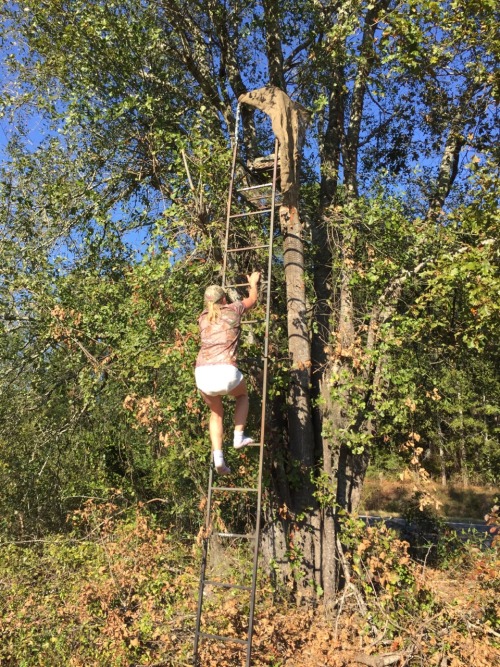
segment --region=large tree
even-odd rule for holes
[[[314,112],[303,163],[302,216],[282,216],[281,230],[286,248],[293,249],[293,260],[283,264],[288,308],[287,406],[274,402],[275,422],[285,413],[285,428],[273,429],[271,478],[278,509],[266,519],[265,546],[295,575],[298,589],[314,584],[330,603],[337,589],[338,510],[355,511],[377,432],[379,411],[388,395],[390,359],[417,312],[425,319],[423,302],[452,290],[453,276],[447,281],[442,277],[475,247],[493,264],[498,241],[493,228],[476,221],[491,221],[495,200],[485,179],[493,178],[497,100],[495,10],[491,3],[412,1],[402,5],[390,1],[333,3],[320,1],[243,3],[155,1],[27,1],[21,6],[10,4],[3,8],[5,30],[17,45],[7,60],[11,73],[3,101],[7,113],[18,114],[20,106],[36,103],[39,117],[71,139],[71,151],[82,157],[81,178],[115,226],[118,209],[124,222],[121,230],[154,228],[157,247],[181,242],[174,259],[195,251],[205,262],[219,261],[228,159],[224,150],[234,129],[236,100],[247,91],[267,84],[276,86]],[[245,149],[251,158],[264,143],[262,119],[244,104],[242,116]],[[101,215],[87,203],[84,215],[73,209],[75,231],[87,219],[87,229],[108,229]],[[498,284],[484,276],[482,299],[490,299]],[[472,323],[469,331],[478,349],[485,346],[478,333],[479,325]],[[486,328],[499,313],[493,308],[483,318]],[[184,171],[183,150],[198,181]],[[467,179],[478,167],[483,173]]]

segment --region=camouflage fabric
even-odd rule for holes
[[[210,285],[205,291],[204,297],[205,301],[209,301],[216,302],[220,301],[225,295],[225,292],[223,288],[217,285]]]
[[[214,323],[208,322],[207,311],[203,311],[198,321],[200,326],[201,342],[201,348],[196,361],[196,367],[207,365],[229,364],[237,367],[237,350],[241,331],[240,324],[242,315],[246,310],[241,301],[221,306],[221,314],[219,320]]]

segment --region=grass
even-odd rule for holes
[[[481,486],[470,486],[466,487],[456,484],[449,484],[446,488],[435,482],[428,489],[434,499],[440,503],[438,512],[443,518],[470,521],[482,521],[493,505],[500,494],[498,489]],[[365,482],[360,512],[371,514],[398,516],[403,513],[415,491],[415,482],[411,480],[402,480],[386,477],[382,474],[370,474]]]

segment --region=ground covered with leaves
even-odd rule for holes
[[[362,503],[359,511],[374,514],[400,516],[405,514],[411,501],[415,488],[415,479],[401,479],[401,465],[396,473],[388,474],[377,473],[368,475],[364,483]],[[482,521],[485,515],[494,503],[498,492],[497,487],[478,486],[470,485],[465,487],[461,484],[449,484],[445,487],[433,483],[432,488],[433,499],[437,501],[440,516],[452,519],[458,518]]]
[[[99,505],[90,501],[84,509],[73,515],[70,534],[27,544],[2,543],[0,565],[0,664],[5,667],[165,667],[191,664],[199,566],[199,548],[193,540],[182,540],[176,531],[157,526],[147,507],[125,508],[114,502]],[[431,567],[410,557],[408,544],[382,524],[367,529],[361,522],[350,519],[344,555],[348,581],[335,606],[326,613],[320,599],[317,605],[297,604],[289,594],[274,590],[262,574],[255,624],[253,664],[272,667],[424,665],[443,667],[489,667],[500,664],[500,554],[496,543],[486,549],[473,544],[462,546]],[[205,626],[227,636],[245,637],[246,614],[236,598],[226,593],[222,597],[212,594],[206,605]],[[244,662],[240,648],[232,644],[215,644],[205,641],[201,644],[200,665],[207,667],[240,665]]]

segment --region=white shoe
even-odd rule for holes
[[[249,436],[244,435],[242,439],[239,443],[233,445],[235,449],[239,449],[244,447],[248,445],[255,444],[255,441]]]

